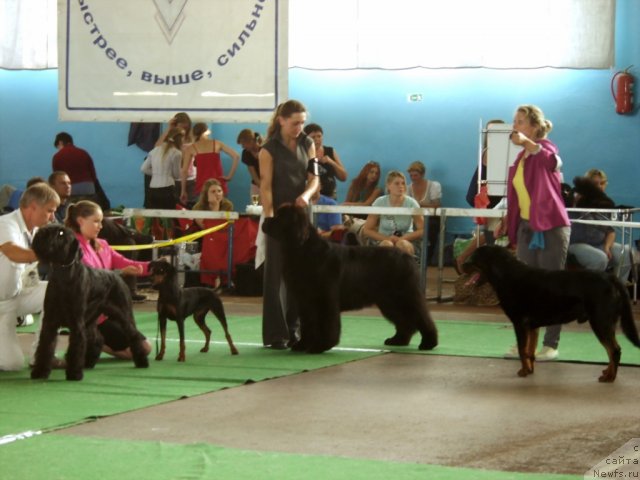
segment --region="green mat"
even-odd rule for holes
[[[442,355],[470,356],[502,358],[504,354],[516,341],[512,325],[508,322],[455,321],[436,321],[439,335],[439,346],[431,352],[419,352],[420,335],[416,333],[409,347],[388,347],[383,344],[385,338],[392,336],[394,332],[392,324],[381,317],[375,317],[355,315],[343,315],[341,340],[338,349],[356,349],[379,350],[407,353],[422,353]],[[561,361],[591,362],[604,364],[608,362],[606,351],[591,331],[579,332],[572,332],[564,330],[561,334],[559,350]],[[261,343],[260,330],[254,326],[260,324],[260,317],[245,317],[241,319],[233,319],[230,323],[235,341]],[[622,348],[622,365],[633,365],[640,366],[640,350],[629,342],[623,335],[616,336]]]
[[[166,359],[160,363],[152,360],[150,369],[134,369],[132,363],[103,357],[95,369],[86,371],[83,382],[65,382],[63,371],[54,371],[49,381],[30,381],[27,370],[20,372],[0,372],[0,461],[4,478],[71,479],[98,475],[102,478],[196,478],[237,479],[250,478],[353,479],[364,478],[497,479],[572,479],[581,477],[562,475],[511,473],[405,463],[373,461],[335,457],[251,452],[200,444],[182,445],[152,442],[125,442],[40,433],[83,422],[88,419],[115,414],[243,384],[330,366],[381,354],[385,351],[465,356],[500,357],[515,340],[510,323],[438,321],[440,345],[432,352],[420,352],[417,348],[419,336],[415,337],[409,347],[384,347],[383,340],[393,334],[393,326],[381,317],[345,315],[340,346],[319,356],[264,349],[261,345],[261,318],[257,316],[230,317],[229,321],[231,333],[241,355],[231,356],[216,319],[209,319],[214,342],[209,353],[199,353],[204,338],[193,321],[186,322],[187,363],[178,363],[177,327],[170,322]],[[591,332],[565,332],[561,335],[561,360],[606,363],[606,354]],[[155,312],[136,315],[139,328],[154,343],[157,328]],[[640,350],[632,346],[625,338],[618,337],[623,349],[623,364],[640,365]],[[15,434],[26,436],[27,440],[12,442]],[[24,461],[28,458],[39,458],[34,462]]]
[[[238,345],[241,354],[232,356],[226,344],[214,344],[208,353],[199,353],[204,338],[194,322],[190,321],[186,326],[187,348],[187,362],[177,363],[178,345],[176,341],[168,342],[165,358],[162,362],[152,360],[149,369],[135,369],[132,362],[113,359],[103,356],[94,370],[85,370],[85,378],[80,382],[66,382],[63,370],[54,370],[47,381],[32,381],[27,370],[16,372],[0,372],[0,437],[27,431],[48,430],[81,422],[86,419],[110,415],[244,384],[249,381],[258,381],[325,367],[368,357],[380,353],[336,350],[322,355],[310,355],[266,349],[259,346]],[[260,328],[252,317],[231,319],[234,339],[237,343],[242,335],[236,335],[235,331],[252,331]],[[138,327],[151,339],[155,334],[156,323],[155,314],[137,315]],[[220,326],[209,321],[215,338],[222,338]],[[175,324],[171,322],[169,333],[177,335]]]
[[[213,332],[214,344],[208,353],[198,352],[203,343],[203,335],[192,320],[186,323],[187,361],[181,364],[176,361],[178,353],[177,330],[174,323],[169,324],[167,351],[164,362],[151,361],[150,369],[135,369],[131,362],[102,358],[95,369],[86,371],[82,383],[65,382],[63,370],[54,370],[49,381],[31,381],[27,370],[19,372],[0,372],[0,437],[27,431],[49,430],[81,422],[86,419],[110,415],[244,384],[249,381],[259,381],[343,363],[379,354],[385,349],[382,341],[393,333],[393,327],[383,317],[343,316],[343,330],[340,347],[320,355],[309,355],[261,348],[260,316],[233,317],[229,319],[230,329],[240,352],[237,356],[230,355],[220,327],[214,319],[208,320]],[[510,324],[496,323],[442,321],[438,325],[440,345],[431,353],[441,355],[500,357],[515,340]],[[562,360],[607,363],[605,351],[591,332],[562,332],[560,351]],[[640,350],[631,345],[625,338],[620,337],[623,364],[640,366]],[[136,315],[139,328],[153,341],[157,329],[155,312]],[[391,351],[407,353],[426,353],[418,351],[419,336],[415,335],[410,347],[393,347]]]
[[[447,480],[473,479],[478,480],[578,480],[583,476],[548,474],[532,474],[494,471],[337,457],[258,452],[223,448],[204,444],[174,444],[155,442],[128,442],[51,434],[0,446],[0,460],[3,478],[38,480],[109,479],[130,480],[150,479],[159,480],[192,479],[241,480],[300,479],[365,480],[414,479]]]

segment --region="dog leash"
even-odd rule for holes
[[[228,219],[225,223],[197,232],[178,238],[152,244],[130,245],[123,245],[111,246],[112,249],[119,251],[127,251],[148,249],[157,248],[161,248],[174,245],[180,243],[190,242],[209,234],[214,233],[223,229],[234,221]]]

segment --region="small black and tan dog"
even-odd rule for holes
[[[640,340],[634,320],[629,298],[625,287],[614,275],[584,270],[573,271],[569,270],[550,271],[531,267],[519,261],[506,248],[497,246],[483,246],[476,250],[464,265],[465,273],[480,273],[480,281],[488,281],[494,289],[500,301],[500,305],[514,326],[521,363],[518,375],[523,377],[533,373],[539,327],[565,323],[575,320],[581,323],[588,321],[595,335],[607,351],[609,362],[599,378],[600,382],[614,382],[621,357],[621,349],[615,337],[616,325],[620,317],[622,330],[633,345],[640,348]]]
[[[38,346],[36,350],[34,365],[31,371],[31,379],[49,378],[59,327],[68,327],[70,332],[67,354],[66,380],[79,380],[83,379],[83,367],[93,368],[99,357],[103,341],[96,328],[96,322],[101,313],[107,315],[109,322],[118,322],[122,330],[126,334],[135,366],[139,368],[148,368],[148,360],[144,345],[145,338],[136,328],[129,289],[119,274],[111,271],[91,268],[81,263],[82,253],[73,231],[60,225],[48,225],[38,230],[32,242],[32,248],[40,261],[50,266],[49,279],[44,302],[44,313]]]
[[[206,314],[210,311],[216,316],[223,328],[227,342],[230,348],[231,354],[236,355],[238,351],[233,342],[228,330],[226,316],[222,302],[216,293],[211,289],[204,287],[198,287],[180,288],[178,281],[177,269],[166,260],[158,260],[150,262],[149,271],[151,276],[152,286],[158,290],[159,294],[157,303],[158,319],[160,330],[161,344],[155,360],[163,360],[166,346],[166,331],[167,319],[176,321],[178,327],[180,343],[178,361],[185,362],[185,346],[184,321],[188,316],[193,315],[194,320],[205,336],[205,345],[200,351],[206,353],[209,349],[211,331],[205,323]]]
[[[292,346],[292,350],[320,353],[332,348],[339,343],[341,327],[341,312],[376,305],[384,316],[395,326],[395,334],[384,341],[385,345],[406,346],[417,331],[421,334],[419,350],[431,350],[438,345],[437,330],[428,309],[424,294],[421,290],[417,265],[413,257],[396,249],[370,246],[345,246],[328,242],[320,237],[304,209],[291,205],[283,205],[276,212],[275,217],[265,219],[262,229],[265,233],[281,242],[284,255],[284,279],[288,290],[297,301],[300,316],[301,336],[300,341]]]

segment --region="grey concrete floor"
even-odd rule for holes
[[[103,419],[64,430],[63,434],[184,443],[201,442],[234,448],[262,451],[328,455],[511,471],[581,474],[632,438],[639,436],[640,411],[637,407],[640,396],[640,370],[633,367],[621,368],[618,382],[612,385],[599,384],[595,379],[603,366],[556,362],[539,365],[534,376],[524,379],[516,377],[517,362],[510,360],[398,354],[386,354],[364,360],[226,390]]]

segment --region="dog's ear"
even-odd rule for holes
[[[67,239],[68,248],[64,264],[69,264],[75,260],[80,261],[82,258],[83,253],[79,246],[79,242],[71,230],[65,232]]]
[[[295,229],[298,237],[298,241],[300,245],[304,244],[308,240],[310,236],[310,232],[313,227],[311,223],[307,214],[306,210],[301,207],[297,207],[295,211],[295,217],[294,221],[296,225]]]
[[[275,219],[272,217],[266,217],[263,221],[262,229],[265,234],[270,234],[271,229],[272,230]]]
[[[585,177],[575,177],[573,181],[575,186],[575,191],[579,196],[575,206],[582,208],[614,208],[615,204],[612,199],[605,194],[600,188],[593,183],[593,181]]]

